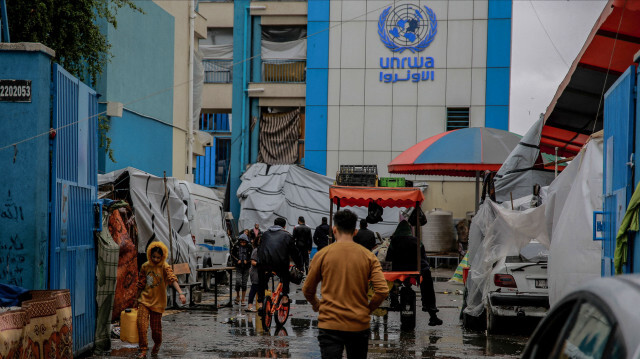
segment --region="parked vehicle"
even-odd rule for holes
[[[625,275],[593,280],[564,297],[538,325],[524,350],[522,358],[640,358],[640,312],[637,307],[640,296],[640,275]]]
[[[544,317],[549,309],[547,271],[548,251],[541,243],[533,241],[522,249],[519,256],[508,256],[497,262],[492,273],[492,277],[486,299],[486,324],[488,333],[493,333],[500,328],[501,322],[504,317]]]
[[[187,216],[190,226],[192,238],[197,249],[197,264],[198,268],[204,268],[221,265],[226,265],[230,254],[230,239],[227,234],[224,213],[222,209],[222,202],[211,189],[206,187],[185,181],[179,181],[179,194],[187,206]]]

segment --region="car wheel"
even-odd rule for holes
[[[498,332],[500,324],[500,317],[496,315],[492,312],[491,308],[490,307],[486,309],[487,327],[487,333],[490,334],[495,334]]]
[[[486,315],[484,311],[479,317],[475,317],[463,312],[463,327],[468,330],[480,331],[484,331],[486,328]]]

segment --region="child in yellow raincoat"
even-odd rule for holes
[[[157,355],[162,341],[162,330],[161,319],[167,303],[167,286],[170,285],[180,294],[180,300],[184,305],[186,302],[186,298],[182,292],[171,267],[166,261],[168,254],[168,249],[163,243],[156,241],[149,245],[147,252],[148,261],[142,265],[139,272],[138,289],[138,312],[137,323],[139,339],[139,353],[138,358],[146,358],[148,349],[147,332],[150,323],[154,345],[151,355]]]

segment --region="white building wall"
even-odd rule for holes
[[[387,165],[395,156],[420,141],[446,130],[446,107],[470,107],[470,127],[484,127],[488,0],[425,1],[421,0],[397,1],[331,0],[331,28],[329,36],[329,80],[328,109],[327,174],[331,175],[338,170],[340,164],[377,164],[380,176],[388,175]],[[378,34],[378,21],[383,10],[390,6],[394,7],[403,4],[411,4],[430,7],[435,13],[438,22],[436,35],[430,46],[420,53],[413,54],[407,50],[400,54],[392,52],[382,43]],[[380,57],[414,57],[433,57],[435,79],[431,81],[385,83],[380,81],[380,71],[397,74],[401,77],[406,75],[407,69],[380,69]]]

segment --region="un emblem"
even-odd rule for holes
[[[381,13],[378,24],[378,33],[382,42],[392,51],[401,53],[405,50],[409,50],[413,53],[420,52],[427,48],[433,40],[437,32],[437,22],[435,14],[433,10],[426,6],[422,7],[411,4],[404,4],[394,7],[393,11],[391,6],[387,8]]]

